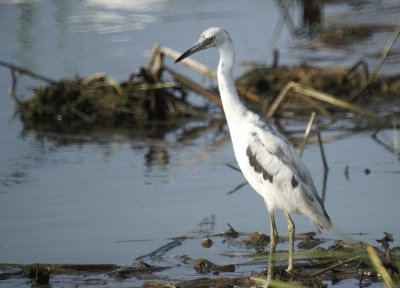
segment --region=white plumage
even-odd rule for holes
[[[203,32],[195,45],[180,56],[175,62],[180,61],[198,51],[212,47],[219,49],[220,57],[218,68],[218,84],[223,106],[229,129],[236,158],[242,173],[253,189],[263,197],[269,211],[271,227],[271,245],[268,274],[268,278],[272,278],[273,268],[273,259],[277,238],[277,232],[274,217],[274,209],[283,209],[288,222],[289,236],[289,271],[293,269],[294,224],[290,217],[290,213],[300,213],[306,215],[317,227],[319,231],[325,228],[331,228],[331,222],[318,195],[311,176],[308,170],[298,155],[284,137],[262,117],[246,108],[238,96],[234,83],[232,72],[235,60],[235,55],[233,43],[227,31],[216,27],[212,27]]]

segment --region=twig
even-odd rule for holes
[[[235,84],[237,85],[235,85],[238,92],[238,94],[247,99],[247,100],[259,105],[264,105],[265,103],[265,101],[259,96],[245,89],[243,86]]]
[[[329,170],[325,169],[324,168],[323,180],[321,193],[321,197],[322,203],[325,203],[326,194],[327,188],[328,174]]]
[[[366,90],[374,80],[383,63],[384,62],[392,47],[396,41],[400,33],[400,26],[398,26],[395,30],[392,37],[388,43],[387,44],[380,57],[379,61],[374,68],[374,69],[370,75],[369,74],[368,80],[365,86],[361,88],[361,90],[356,93],[356,94],[352,96],[350,101],[354,101],[355,100],[365,92]]]
[[[378,134],[380,131],[380,129],[377,129],[371,136],[376,143],[380,145],[387,150],[392,153],[396,153],[394,152],[394,148],[390,146],[392,145],[386,143],[380,139],[378,138]]]
[[[227,193],[228,195],[232,194],[237,191],[241,189],[243,187],[249,183],[246,182],[244,182],[238,185],[233,189],[231,190]],[[241,173],[241,171],[238,167],[228,163],[225,165],[232,169],[240,173]]]
[[[323,92],[314,89],[298,83],[290,81],[282,90],[271,106],[267,113],[267,117],[272,117],[275,113],[277,109],[281,106],[289,90],[293,90],[295,93],[299,93],[316,99],[330,104],[341,108],[350,110],[361,114],[371,119],[376,123],[383,123],[384,121],[383,119],[379,118],[377,114],[369,110],[350,103],[338,98]]]
[[[397,123],[396,114],[394,113],[392,113],[392,117],[393,135],[393,150],[394,156],[396,160],[399,160],[398,148],[398,144],[397,127]]]
[[[56,85],[58,82],[45,76],[40,75],[22,67],[16,65],[0,60],[0,66],[2,66],[8,68],[12,71],[17,72],[21,74],[25,74],[28,75],[33,78],[46,82]]]
[[[220,98],[214,93],[207,89],[203,88],[203,87],[192,80],[182,75],[170,68],[166,68],[167,71],[170,72],[174,79],[182,85],[191,90],[208,98],[211,102],[215,104],[220,105],[222,104]]]
[[[288,92],[292,87],[295,82],[289,82],[281,91],[270,107],[266,114],[267,118],[271,118],[282,104],[283,104],[283,100],[285,99]]]
[[[349,263],[359,259],[360,257],[361,256],[356,256],[354,257],[343,261],[339,261],[339,262],[334,264],[330,266],[315,272],[310,274],[309,277],[311,278],[316,277],[325,273],[326,272],[341,266],[347,263]]]
[[[211,79],[216,80],[217,78],[217,73],[212,70],[205,65],[189,57],[182,60],[183,65],[184,64],[193,70]],[[264,102],[261,97],[245,89],[241,85],[236,85],[236,88],[239,94],[248,100],[256,104],[262,105]],[[177,51],[165,46],[160,46],[158,51],[162,54],[169,57],[174,60],[178,58],[182,54]],[[187,78],[187,80],[192,81]],[[212,101],[215,103],[217,102]]]
[[[320,127],[319,122],[317,117],[316,120],[316,129],[318,140],[319,145],[322,159],[323,161],[324,169],[327,171],[329,171],[329,168],[327,162],[323,145],[323,143],[321,135]]]
[[[321,153],[321,156],[324,168],[324,172],[323,185],[321,194],[323,203],[324,201],[326,192],[328,173],[329,169],[326,158],[320,131],[320,127],[318,119],[315,112],[312,112],[307,126],[304,134],[303,139],[300,145],[300,153],[299,151],[300,157],[301,157],[304,151],[305,146],[310,134],[311,128],[314,121],[315,119],[316,125],[316,131],[319,145]]]
[[[227,193],[228,195],[232,194],[237,191],[241,189],[243,187],[249,183],[246,182],[244,182],[240,184],[235,187],[235,188],[231,190]]]
[[[325,198],[326,194],[327,183],[329,167],[327,163],[327,162],[323,145],[323,143],[321,135],[321,131],[318,119],[318,116],[316,119],[316,129],[318,140],[319,145],[322,159],[324,168],[323,189],[322,187],[321,198],[323,203],[325,202]]]
[[[369,76],[369,70],[368,63],[363,59],[361,59],[352,66],[347,72],[345,77],[347,78],[351,74],[355,72],[358,68],[359,67],[363,68],[362,69],[360,72],[361,80],[361,85],[367,85]]]
[[[375,78],[383,63],[390,51],[392,47],[396,41],[400,33],[400,26],[398,26],[395,30],[391,39],[386,46],[385,49],[384,49],[379,61],[372,72],[369,76],[367,86],[372,83],[372,82]]]
[[[182,60],[183,65],[184,64],[193,70],[210,78],[214,80],[218,79],[217,78],[217,74],[205,65],[189,57]],[[161,46],[160,48],[160,52],[174,60],[178,58],[181,54],[181,53],[168,47]]]
[[[238,167],[228,163],[225,165],[232,169],[240,173],[241,173],[241,171]]]
[[[383,265],[381,261],[377,255],[373,247],[368,245],[366,248],[368,254],[372,264],[375,269],[380,275],[385,285],[385,287],[391,288],[393,287],[394,288],[395,286],[388,272]]]
[[[315,108],[316,109],[322,114],[332,119],[332,120],[336,120],[335,119],[334,115],[330,112],[322,105],[317,101],[305,95],[301,94],[297,94],[296,97],[297,95],[300,97],[311,107]]]
[[[12,79],[12,82],[11,86],[10,91],[9,91],[13,99],[19,103],[20,101],[17,96],[17,89],[18,79],[15,70],[11,69],[10,70]]]
[[[174,239],[166,244],[149,253],[145,255],[140,256],[134,259],[137,261],[147,257],[154,258],[162,258],[163,255],[170,250],[174,249],[176,247],[181,245],[183,240],[187,238],[184,237],[183,239],[182,237],[179,239]]]
[[[315,118],[316,114],[316,112],[312,112],[308,123],[304,133],[303,139],[300,145],[300,149],[299,153],[300,157],[301,157],[304,151],[305,146],[307,141],[310,134],[311,128]]]
[[[273,51],[273,62],[272,66],[273,68],[277,68],[279,65],[279,54],[280,56],[279,50],[275,48]]]
[[[159,43],[156,43],[153,47],[151,53],[149,57],[147,66],[149,69],[153,69],[155,64],[156,64],[156,60],[161,52],[161,47]]]

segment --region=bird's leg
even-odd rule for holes
[[[275,252],[277,241],[278,235],[273,211],[269,211],[270,223],[270,245],[269,264],[267,277],[267,281],[268,280],[272,279],[274,267],[274,262]]]
[[[284,214],[286,218],[288,223],[289,241],[289,253],[288,266],[287,270],[288,272],[293,270],[293,262],[294,244],[295,226],[291,218],[289,213],[286,211],[285,210]]]

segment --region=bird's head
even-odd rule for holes
[[[184,59],[197,52],[205,49],[213,47],[217,47],[217,48],[224,44],[226,41],[230,40],[230,38],[229,33],[225,30],[221,28],[217,27],[211,27],[206,30],[201,34],[199,39],[196,44],[185,52],[179,57],[175,60],[175,63],[179,62]]]

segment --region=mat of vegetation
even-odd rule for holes
[[[274,67],[257,67],[244,74],[237,80],[237,84],[250,91],[272,102],[287,84],[292,81],[300,84],[351,102],[361,104],[366,107],[368,103],[382,103],[382,101],[399,103],[400,75],[395,75],[387,76],[381,75],[374,77],[373,81],[369,80],[368,70],[361,67],[366,67],[364,62],[360,62],[350,69],[341,66],[325,68],[320,68],[305,64],[301,64],[289,67],[284,66]]]
[[[71,131],[85,127],[126,127],[134,125],[139,125],[151,120],[166,120],[180,118],[192,118],[201,117],[203,113],[200,108],[195,107],[185,102],[179,89],[172,87],[174,83],[149,83],[142,74],[138,74],[126,81],[119,83],[103,73],[85,78],[77,76],[73,79],[62,79],[54,83],[36,87],[30,99],[17,101],[17,111],[25,127],[29,129]]]
[[[113,264],[47,264],[39,263],[27,265],[7,264],[0,264],[0,282],[12,284],[23,282],[27,285],[83,286],[88,285],[144,287],[185,287],[189,288],[208,287],[265,287],[267,270],[261,269],[256,272],[246,274],[235,271],[247,266],[256,268],[266,265],[268,257],[266,250],[269,242],[269,236],[258,232],[252,233],[239,233],[231,227],[226,232],[200,237],[201,234],[172,238],[169,242],[148,254],[136,258],[132,265],[120,266]],[[279,251],[276,255],[276,268],[274,279],[269,283],[269,287],[326,287],[327,283],[337,284],[342,281],[351,279],[358,282],[360,286],[368,286],[374,283],[382,283],[388,287],[393,287],[400,284],[399,266],[400,262],[400,247],[390,249],[390,242],[393,241],[392,235],[385,233],[383,238],[378,240],[380,247],[366,243],[324,239],[319,238],[313,233],[302,234],[296,237],[297,248],[295,255],[295,271],[290,273],[286,272],[287,259],[288,255],[287,251]],[[196,242],[204,248],[209,248],[219,241],[225,246],[232,246],[241,251],[240,256],[235,252],[224,252],[224,264],[214,263],[204,258],[192,259],[190,254],[180,255],[175,252],[176,248],[189,241]],[[281,242],[287,241],[286,237],[280,237]]]
[[[104,73],[99,73],[89,77],[76,76],[72,79],[49,80],[45,77],[47,84],[38,86],[33,90],[33,95],[27,99],[20,99],[14,90],[13,96],[16,102],[17,112],[25,129],[73,132],[85,129],[141,126],[152,121],[188,120],[204,118],[211,105],[220,105],[217,91],[211,87],[202,87],[166,66],[162,66],[156,70],[150,67],[142,68],[138,73],[130,75],[126,81],[118,82]],[[391,110],[385,108],[399,106],[400,75],[384,76],[369,74],[365,64],[361,61],[351,69],[336,67],[323,69],[304,64],[287,67],[254,67],[236,81],[239,94],[260,113],[265,113],[267,117],[282,115],[281,111],[299,111],[304,114],[304,110],[317,111],[332,118],[338,113],[345,111],[355,112],[366,115],[375,122],[389,123],[383,118],[390,116]],[[194,105],[185,97],[190,89],[204,98],[201,106]],[[21,68],[9,65],[13,72],[27,72]],[[266,109],[272,106],[274,113]],[[214,75],[210,69],[207,74]],[[164,78],[173,80],[168,82]]]

